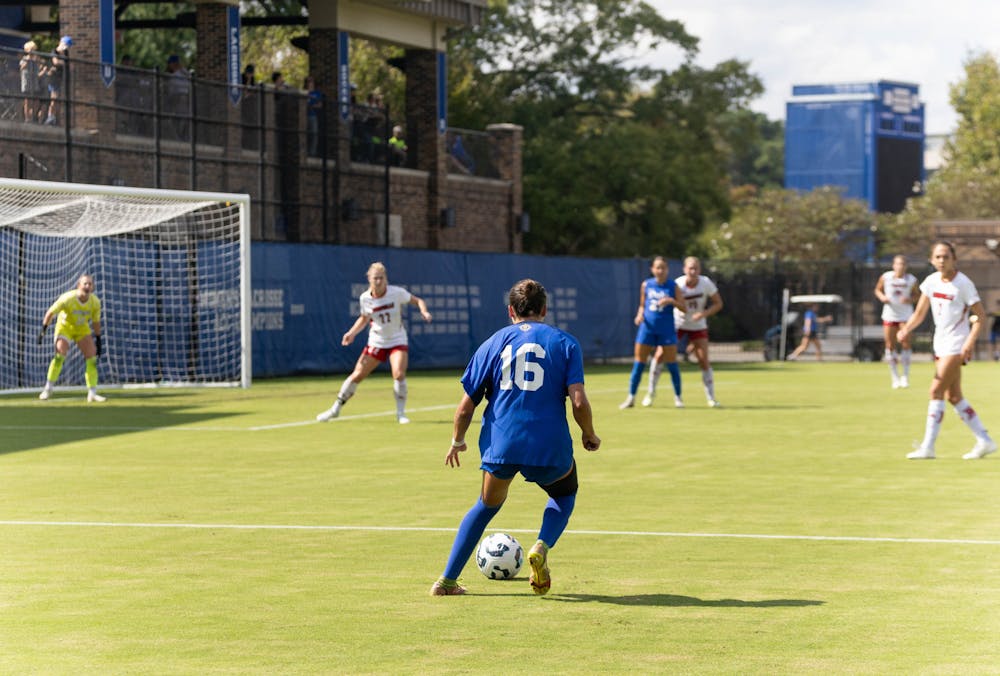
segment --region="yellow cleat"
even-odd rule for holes
[[[542,540],[538,540],[528,553],[528,560],[531,570],[529,578],[530,584],[533,591],[536,595],[544,595],[550,590],[551,584],[550,572],[547,563],[547,557],[548,547]]]

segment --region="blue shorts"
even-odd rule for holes
[[[568,466],[541,466],[510,463],[493,463],[483,462],[479,468],[500,479],[512,479],[518,473],[522,474],[526,481],[535,483],[542,487],[553,483],[570,472],[573,464],[572,458]]]
[[[677,339],[676,330],[664,331],[656,331],[649,327],[647,323],[643,322],[639,327],[635,342],[640,344],[652,346],[669,346],[677,344]]]

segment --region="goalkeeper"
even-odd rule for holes
[[[94,291],[93,277],[85,274],[80,277],[75,288],[60,295],[44,315],[38,339],[39,345],[43,341],[49,325],[57,316],[54,338],[56,352],[49,365],[46,384],[39,396],[41,400],[49,399],[53,387],[58,379],[71,342],[76,344],[86,360],[85,380],[88,388],[87,402],[103,402],[107,399],[96,392],[98,380],[97,361],[102,352],[101,323],[101,303]]]

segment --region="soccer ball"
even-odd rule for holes
[[[495,533],[483,539],[476,553],[476,560],[479,568],[483,575],[491,579],[510,579],[516,576],[521,568],[524,558],[523,549],[516,539],[506,533]]]

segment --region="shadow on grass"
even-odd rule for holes
[[[591,602],[630,606],[719,607],[746,608],[801,607],[823,605],[825,601],[801,599],[768,599],[756,601],[748,601],[737,599],[701,599],[696,597],[668,594],[643,594],[618,596],[581,594],[556,594],[548,597],[555,601],[576,603],[581,602]]]
[[[171,395],[161,396],[156,406],[150,406],[148,397],[130,402],[127,397],[118,397],[106,404],[87,404],[82,395],[72,395],[80,402],[66,403],[67,395],[56,394],[55,406],[37,402],[20,404],[8,400],[0,409],[0,434],[4,440],[0,447],[0,455],[33,450],[61,444],[97,439],[107,439],[115,436],[153,429],[207,425],[237,414],[230,412],[206,412],[191,406],[190,401],[170,402]]]

